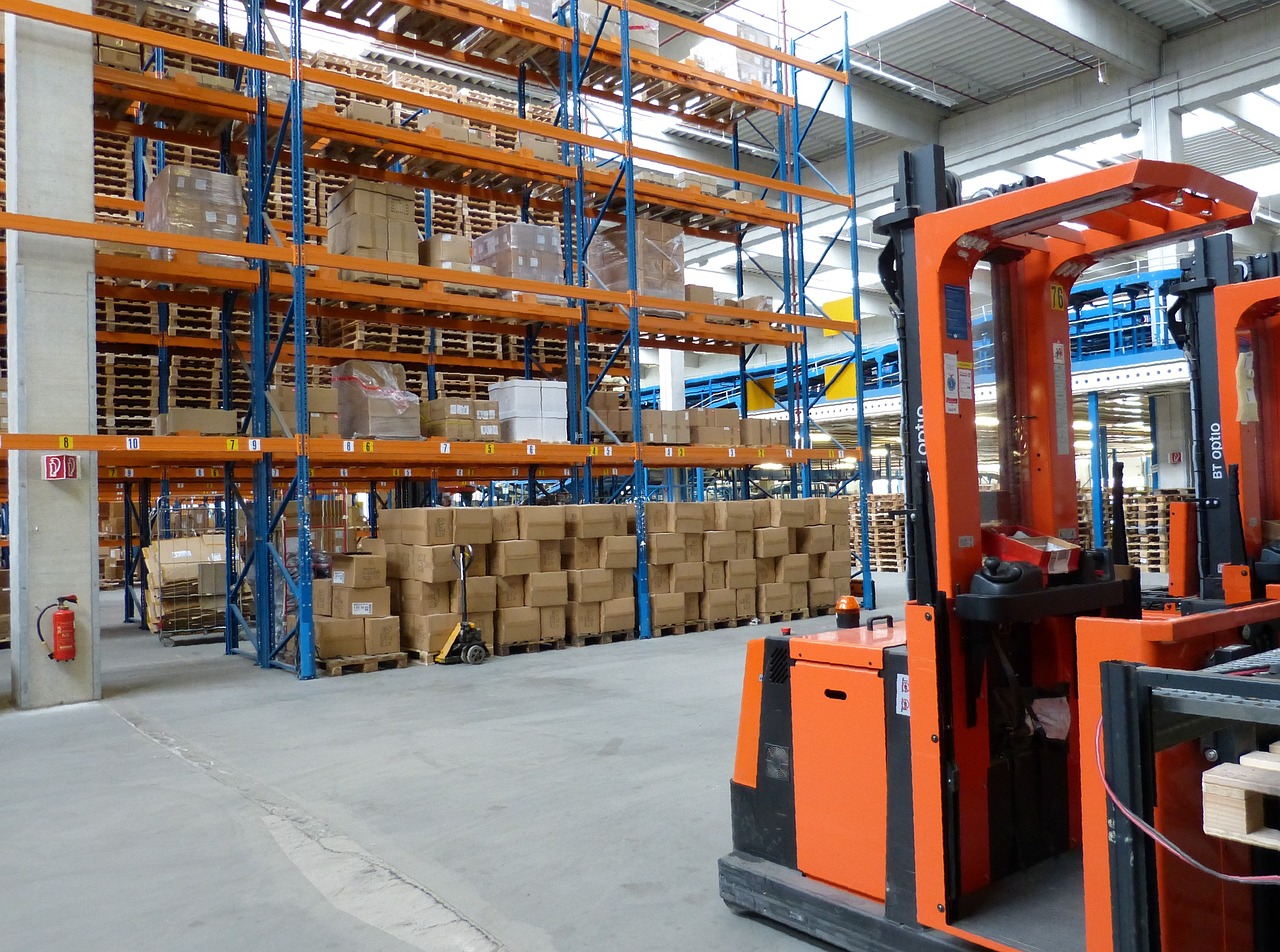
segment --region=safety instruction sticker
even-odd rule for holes
[[[970,336],[970,316],[967,287],[959,285],[944,285],[944,303],[946,334],[949,339],[956,340],[968,340]]]
[[[1052,345],[1053,379],[1054,383],[1057,454],[1067,454],[1072,452],[1072,434],[1073,416],[1069,402],[1068,376],[1065,343],[1055,340]]]
[[[959,399],[971,400],[974,399],[973,381],[973,366],[972,362],[960,361],[958,365]]]
[[[896,677],[896,687],[895,710],[897,714],[909,717],[911,713],[910,704],[909,675],[899,673]]]
[[[959,414],[959,400],[960,392],[958,358],[956,354],[946,353],[944,357],[944,379],[945,413],[950,414]]]

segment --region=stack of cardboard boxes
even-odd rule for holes
[[[651,504],[646,508],[652,621],[655,628],[682,626],[690,623],[739,620],[830,608],[838,595],[849,593],[848,501],[775,499],[736,502]]]
[[[419,396],[408,391],[404,369],[401,365],[351,359],[332,368],[332,384],[336,397],[339,434],[345,438],[380,439],[419,439],[421,435],[421,402]]]
[[[601,41],[621,42],[621,10],[599,0],[579,0],[578,8],[580,33],[584,43],[593,44],[598,36]],[[628,20],[630,51],[657,55],[659,40],[658,21],[629,10]]]
[[[11,639],[11,620],[10,615],[11,611],[9,569],[0,569],[0,614],[0,648],[8,647]]]
[[[146,547],[143,553],[147,574],[146,602],[149,628],[154,632],[170,634],[212,631],[224,627],[226,602],[226,553],[224,536],[212,533],[157,540]]]
[[[339,435],[337,392],[330,386],[307,385],[307,398],[309,421],[309,435],[319,437]],[[270,388],[267,397],[271,410],[273,431],[278,432],[283,428],[286,436],[293,436],[297,431],[296,396],[295,388],[291,386]]]
[[[172,408],[166,413],[155,415],[153,429],[156,436],[183,435],[201,436],[206,435],[233,435],[238,432],[239,416],[236,411],[205,408]]]
[[[136,71],[140,70],[142,65],[140,44],[134,41],[105,36],[95,36],[95,59],[98,64],[109,67]]]
[[[125,503],[121,501],[112,501],[101,506],[99,513],[99,564],[101,581],[109,586],[123,582],[124,570]]]
[[[509,380],[489,384],[490,399],[496,403],[502,442],[540,441],[545,442],[566,442],[568,417],[567,384],[563,381],[531,380]]]
[[[423,400],[421,412],[421,431],[423,436],[453,442],[498,442],[501,438],[501,431],[498,415],[498,405],[496,401],[473,400],[460,398],[440,398],[432,400]]]
[[[391,183],[353,179],[329,197],[327,211],[327,250],[333,254],[348,255],[399,264],[417,264],[419,237],[415,216],[415,197],[412,188]],[[387,282],[394,280],[386,275],[345,269],[338,272],[341,280]],[[395,282],[416,286],[416,279],[396,277]]]
[[[630,442],[633,436],[634,418],[626,390],[620,391],[599,389],[591,396],[590,407],[599,422],[595,419],[591,420],[592,435],[596,438],[607,438],[608,434],[601,428],[601,424],[621,442]]]
[[[503,225],[475,239],[472,245],[472,263],[492,270],[498,276],[525,280],[564,284],[564,263],[560,231],[558,227],[516,222]]]
[[[637,273],[637,293],[642,296],[667,298],[681,300],[685,297],[685,269],[684,232],[680,226],[643,218],[636,220],[636,245],[634,249],[629,246],[626,225],[602,226],[588,248],[588,267],[600,286],[612,291],[627,291],[629,287],[629,261],[634,259]]]
[[[246,218],[241,183],[236,176],[203,169],[169,165],[158,173],[147,188],[144,209],[144,227],[148,230],[196,237],[238,242],[245,241]],[[200,252],[198,258],[202,264],[227,267],[240,267],[244,265],[244,258]],[[166,248],[151,248],[152,257],[161,260],[171,260],[175,252]]]
[[[384,552],[359,551],[332,555],[330,563],[330,579],[314,579],[312,588],[315,629],[316,656],[322,659],[391,654],[400,651],[400,619],[392,613],[391,589],[387,584],[387,559]]]

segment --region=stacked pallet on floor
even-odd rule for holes
[[[906,570],[905,533],[905,517],[900,513],[904,506],[903,494],[875,494],[867,496],[868,502],[870,566],[873,571],[901,572]],[[855,561],[861,558],[861,520],[856,497],[851,497],[850,518],[851,550]]]
[[[1130,563],[1146,571],[1165,573],[1169,570],[1169,503],[1193,499],[1193,494],[1188,490],[1141,490],[1125,492],[1124,507]]]

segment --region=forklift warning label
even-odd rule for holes
[[[944,381],[945,413],[950,414],[959,414],[959,390],[960,386],[959,379],[958,358],[956,354],[946,353],[944,357]]]
[[[1065,343],[1055,340],[1052,344],[1053,374],[1057,428],[1056,438],[1058,455],[1072,452],[1072,436],[1073,416],[1069,403],[1068,381]]]
[[[910,707],[909,676],[905,674],[898,674],[896,677],[896,690],[895,711],[897,714],[910,717]]]

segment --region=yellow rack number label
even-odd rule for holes
[[[226,439],[226,447],[227,451],[232,452],[238,451],[240,441],[235,438]]]
[[[496,445],[493,443],[486,443],[484,447],[484,455],[496,455]]]
[[[373,453],[375,450],[375,441],[371,440],[363,440],[361,450],[365,453]]]
[[[61,436],[58,440],[58,445],[60,449],[66,450],[70,450],[74,448],[74,438],[70,436]]]
[[[1055,283],[1050,283],[1049,288],[1050,308],[1053,310],[1066,310],[1066,296],[1064,288],[1061,284]]]

